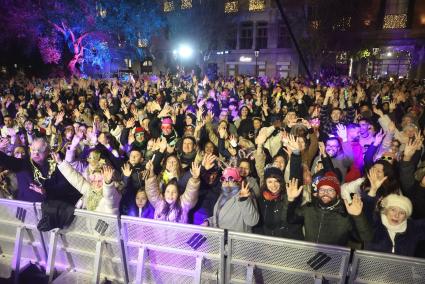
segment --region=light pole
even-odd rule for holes
[[[255,77],[258,77],[258,62],[259,50],[257,47],[254,53],[255,57]]]

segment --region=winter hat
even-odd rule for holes
[[[163,126],[164,125],[172,125],[173,123],[172,119],[168,117],[164,117],[166,118],[163,118],[161,122]]]
[[[329,186],[333,188],[336,191],[337,195],[340,195],[341,190],[339,181],[335,174],[332,172],[326,172],[324,176],[320,179],[317,185],[317,189],[319,190],[321,186]]]
[[[412,213],[412,204],[409,198],[406,197],[401,195],[393,194],[391,194],[387,196],[382,200],[381,204],[383,208],[396,207],[403,209],[406,213],[406,217],[410,217]]]
[[[222,174],[222,181],[227,180],[232,180],[236,182],[240,182],[242,179],[240,175],[239,169],[237,168],[225,168]]]
[[[269,178],[275,178],[279,180],[280,181],[282,181],[283,177],[283,175],[282,171],[278,168],[274,166],[269,166],[271,167],[266,168],[264,172],[264,181]]]
[[[142,127],[136,127],[135,130],[135,134],[142,133],[146,132],[145,131]]]

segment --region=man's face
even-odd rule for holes
[[[368,122],[363,120],[359,122],[360,128],[360,133],[361,135],[365,135],[369,132],[369,128],[370,126]]]
[[[26,131],[28,132],[32,132],[33,128],[34,128],[34,124],[30,121],[26,121],[24,125]]]
[[[253,123],[254,129],[256,129],[256,130],[261,128],[261,121],[257,119],[256,119],[252,121],[254,122]]]
[[[172,125],[168,124],[163,124],[161,127],[161,128],[163,135],[165,135],[166,136],[171,134],[172,132]]]
[[[321,186],[318,190],[318,196],[322,203],[327,204],[331,203],[337,196],[336,192],[332,187],[325,185],[323,186]]]
[[[352,128],[347,128],[347,133],[348,141],[352,142],[359,141],[360,137],[360,128],[358,127],[350,127]]]
[[[132,166],[134,166],[138,164],[142,161],[142,156],[140,152],[138,151],[132,151],[130,152],[129,161]]]
[[[337,109],[336,109],[332,111],[331,114],[331,118],[333,122],[339,122],[339,121],[341,117],[341,111]]]
[[[4,119],[4,123],[7,128],[9,128],[13,127],[13,121],[11,117],[5,117]]]
[[[183,142],[182,147],[183,153],[187,154],[192,152],[194,149],[194,144],[192,140],[190,139],[184,139]]]
[[[38,164],[40,164],[44,162],[47,157],[49,153],[48,152],[47,144],[45,142],[38,140],[36,140],[31,144],[30,149],[31,155],[31,159]]]
[[[338,141],[334,140],[330,140],[326,142],[326,153],[332,158],[336,156],[337,156],[338,152],[339,152],[340,148]]]

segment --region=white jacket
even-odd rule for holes
[[[63,161],[62,163],[58,164],[58,168],[62,174],[72,186],[74,186],[83,196],[83,208],[86,208],[87,200],[89,192],[93,189],[91,184],[78,172],[67,162]],[[119,204],[121,199],[121,195],[118,191],[114,183],[108,184],[103,183],[103,196],[95,210],[96,212],[100,212],[105,213],[118,215],[119,211]]]

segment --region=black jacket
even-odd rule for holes
[[[51,230],[55,228],[63,229],[71,224],[74,218],[74,211],[75,207],[67,203],[61,201],[53,200],[47,200],[41,204],[42,213],[42,217],[37,226],[38,230],[45,232]]]

